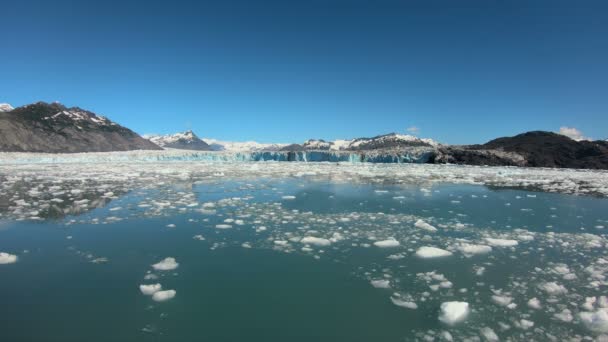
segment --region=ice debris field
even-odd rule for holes
[[[52,222],[68,244],[69,251],[93,267],[116,263],[111,249],[78,246],[79,237],[91,236],[91,227],[142,225],[156,234],[175,234],[185,244],[173,249],[166,241],[162,251],[143,257],[147,266],[137,270],[138,283],[131,286],[136,295],[147,299],[144,304],[159,309],[163,318],[171,309],[163,306],[180,299],[181,272],[196,272],[197,258],[177,257],[181,249],[204,249],[214,253],[232,248],[269,251],[276,255],[295,255],[320,265],[327,262],[346,266],[353,281],[367,283],[369,294],[378,295],[396,310],[386,314],[404,318],[398,330],[402,340],[441,341],[511,341],[608,340],[608,261],[606,229],[608,225],[608,172],[595,171],[402,164],[398,165],[335,163],[145,161],[135,162],[12,163],[6,157],[0,165],[0,272],[25,266],[36,248],[36,241],[13,238],[22,249],[10,244],[10,234],[24,224]],[[144,333],[163,334],[163,323],[152,320],[136,328]],[[408,323],[413,316],[425,324]],[[179,313],[173,313],[166,319],[179,319]]]

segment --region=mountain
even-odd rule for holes
[[[191,150],[200,150],[207,151],[212,150],[210,146],[204,141],[194,134],[192,130],[189,130],[184,132],[169,135],[157,136],[153,136],[149,138],[149,140],[159,146],[166,148],[182,149]]]
[[[574,140],[566,136],[552,132],[538,131],[533,131],[514,136],[495,139],[481,145],[455,146],[446,146],[439,148],[435,163],[445,162],[461,164],[488,165],[507,165],[537,167],[597,169],[608,169],[608,143],[601,141]]]
[[[206,138],[201,139],[206,142],[211,148],[211,150],[216,151],[241,152],[269,151],[278,151],[287,144],[282,144],[260,143],[253,141],[237,142],[223,141],[215,139]]]
[[[340,140],[330,141],[310,139],[301,144],[293,144],[285,146],[280,150],[287,151],[326,151],[330,150],[341,151],[359,151],[382,150],[393,150],[402,148],[423,147],[433,148],[441,145],[432,139],[423,139],[410,135],[403,135],[395,133],[389,134],[381,135],[370,138],[359,138],[351,140]]]
[[[0,103],[0,112],[5,112],[12,111],[14,109],[10,104],[6,103]]]
[[[119,125],[104,117],[77,107],[68,108],[59,103],[52,103],[39,102],[13,109],[9,106],[3,106],[7,111],[0,112],[0,151],[60,153],[95,152],[137,150],[157,150],[161,148],[126,128]]]

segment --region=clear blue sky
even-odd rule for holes
[[[253,139],[268,142],[295,142],[310,138],[348,138],[404,131],[411,126],[419,127],[420,135],[449,143],[474,143],[536,129],[556,131],[561,126],[575,127],[594,138],[608,138],[608,1],[513,0],[337,1],[328,0],[278,1],[247,0],[189,1],[49,1],[3,0],[0,6],[0,100],[17,106],[40,100],[61,102],[69,106],[79,106],[104,115],[140,133],[169,133],[190,128],[202,136],[233,140]]]

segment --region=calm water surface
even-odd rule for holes
[[[606,255],[604,227],[608,227],[608,200],[601,198],[499,189],[467,185],[411,186],[351,184],[300,180],[230,180],[222,182],[167,184],[153,190],[136,190],[117,194],[97,208],[74,215],[45,217],[37,221],[3,219],[0,224],[0,251],[18,255],[17,263],[0,265],[1,341],[395,341],[483,338],[489,329],[502,339],[527,340],[573,337],[596,338],[603,332],[589,328],[579,316],[586,297],[605,295],[605,285],[587,269]],[[438,319],[442,302],[467,301],[471,310],[463,321],[447,324]],[[159,303],[140,291],[139,285],[158,283],[177,292],[174,298]],[[424,246],[448,250],[452,255],[435,258],[422,258],[415,252]],[[150,266],[168,257],[176,258],[179,267],[161,272]],[[491,251],[472,255],[463,252],[462,245],[491,246]],[[395,239],[400,245],[384,249],[373,244],[378,241]],[[516,241],[516,245],[494,246],[487,238]],[[554,282],[567,290],[563,293],[551,292],[543,285]],[[390,298],[416,304],[416,309],[395,305]],[[436,228],[436,232],[417,227],[419,219]],[[319,237],[319,244],[301,243],[303,237]],[[543,305],[537,309],[528,306],[530,298],[537,298]],[[510,307],[491,296],[510,298]],[[372,286],[377,280],[386,280],[385,286]],[[568,310],[572,317],[558,316]],[[522,320],[535,323],[529,328]]]

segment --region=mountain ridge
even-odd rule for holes
[[[92,112],[76,107],[67,107],[59,103],[48,103],[40,101],[35,103],[0,112],[0,151],[17,152],[71,153],[80,152],[100,152],[138,150],[156,150],[161,148],[144,139],[135,132],[112,121],[103,116],[99,116]]]
[[[594,169],[608,169],[608,141],[575,140],[565,135],[543,131],[531,131],[509,137],[496,138],[483,144],[463,145],[449,145],[411,135],[392,133],[366,138],[327,141],[322,139],[308,139],[302,143],[282,144],[266,144],[253,141],[233,142],[198,137],[192,130],[145,139],[129,129],[93,112],[77,107],[67,107],[59,103],[36,102],[31,104],[15,108],[7,104],[0,104],[0,152],[34,152],[57,153],[123,151],[134,150],[160,150],[164,148],[206,151],[220,151],[244,153],[265,152],[281,153],[280,160],[295,160],[322,161],[341,160],[345,155],[350,160],[373,160],[381,162],[418,162],[481,165],[571,168]],[[336,154],[342,154],[341,158],[336,158]]]
[[[210,146],[206,142],[201,139],[191,130],[185,131],[172,134],[148,137],[148,140],[161,147],[166,148],[173,148],[178,149],[193,150],[208,151],[212,150]]]

